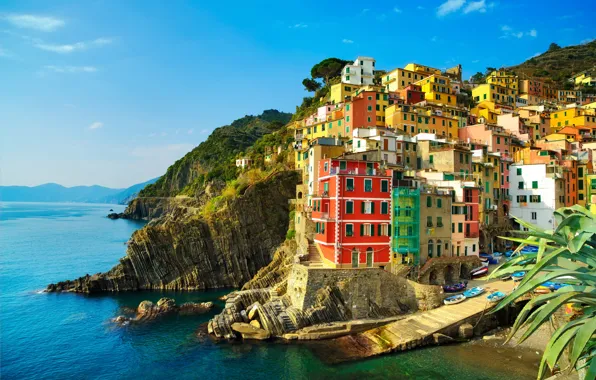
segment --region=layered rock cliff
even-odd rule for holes
[[[159,289],[184,290],[229,287],[240,287],[254,276],[258,270],[270,263],[277,247],[284,241],[289,221],[289,207],[288,200],[294,197],[295,188],[300,176],[295,172],[281,172],[251,186],[242,195],[223,201],[219,208],[209,215],[191,199],[167,198],[155,198],[151,201],[140,199],[130,204],[128,213],[138,219],[160,216],[143,228],[135,232],[129,242],[126,256],[110,271],[49,285],[47,291],[67,291],[89,293],[108,291],[122,291]],[[149,206],[144,202],[154,202]]]

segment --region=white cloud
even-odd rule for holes
[[[151,133],[147,136],[150,137],[155,137],[156,135],[156,133]]]
[[[187,132],[187,134],[191,135],[192,133],[193,135],[194,129],[189,129]]]
[[[344,39],[341,41],[345,44],[352,44],[353,42],[353,40],[348,39]]]
[[[422,6],[417,6],[416,10],[417,9],[418,10],[422,10],[426,9]]]
[[[108,38],[99,38],[92,41],[86,42],[78,42],[70,44],[65,44],[61,45],[44,43],[44,42],[39,40],[35,41],[34,46],[40,49],[53,52],[62,54],[66,54],[71,53],[76,51],[85,50],[91,47],[98,47],[107,45],[112,43],[112,40]]]
[[[512,33],[511,34],[511,35],[519,39],[523,37],[524,33],[522,32],[514,32]]]
[[[587,44],[595,40],[594,38],[587,38],[589,39],[585,39],[581,41],[580,40],[580,44]]]
[[[206,134],[210,133],[210,130],[208,129],[202,129],[198,132],[201,134]]]
[[[534,58],[542,54],[543,53],[537,52],[539,53],[536,53],[530,57],[528,58],[526,59],[528,60]]]
[[[396,13],[402,13],[402,10],[397,7],[394,7],[393,11]]]
[[[195,147],[191,144],[167,144],[169,145],[157,146],[149,146],[135,147],[129,154],[134,157],[144,158],[151,157],[151,158],[158,157],[163,157],[180,156],[180,155],[188,152]]]
[[[537,37],[537,30],[533,29],[529,31],[528,34],[529,36],[533,37]]]
[[[298,28],[298,29],[302,28],[306,28],[309,26],[306,24],[302,23],[299,23],[289,26],[289,28]]]
[[[3,17],[6,21],[14,26],[19,28],[32,29],[46,32],[50,32],[55,30],[65,25],[65,21],[52,17],[44,16],[40,16],[25,14],[11,14]]]
[[[46,70],[58,73],[93,73],[98,71],[96,67],[92,66],[57,66],[49,65],[44,67]]]
[[[473,1],[469,3],[468,3],[463,12],[466,14],[477,11],[481,13],[487,12],[486,11],[486,7],[485,0],[482,0],[478,1]]]
[[[447,0],[447,1],[440,5],[437,9],[437,16],[442,17],[446,15],[457,11],[464,5],[466,1],[464,0]]]
[[[104,124],[101,122],[96,122],[92,123],[89,127],[89,129],[93,130],[97,129],[102,128]]]
[[[0,46],[0,57],[7,58],[11,58],[15,56],[9,51],[5,49]]]
[[[507,25],[503,25],[501,28],[501,31],[511,31],[512,29],[511,27]]]

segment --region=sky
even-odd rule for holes
[[[36,185],[53,182],[68,186],[97,184],[110,187],[125,187],[159,176],[176,160],[206,139],[212,130],[245,115],[272,108],[291,113],[307,94],[301,84],[313,65],[328,56],[354,60],[358,55],[375,57],[378,69],[391,69],[415,62],[443,69],[462,63],[465,78],[488,67],[512,66],[546,50],[552,41],[564,46],[588,42],[596,37],[596,7],[588,7],[585,0],[501,1],[444,0],[416,2],[403,0],[367,2],[310,0],[274,2],[113,0],[56,1],[0,0],[0,185]]]

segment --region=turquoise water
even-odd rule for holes
[[[182,378],[221,379],[247,379],[266,376],[271,379],[388,378],[431,379],[532,379],[535,375],[535,365],[517,357],[518,353],[479,346],[465,346],[437,347],[341,365],[327,365],[312,353],[308,345],[292,343],[238,343],[216,342],[196,334],[197,329],[223,307],[217,298],[226,292],[157,293],[149,292],[94,296],[39,293],[48,283],[108,270],[125,254],[125,242],[141,224],[124,220],[110,220],[104,217],[112,207],[118,213],[124,207],[111,205],[21,203],[3,203],[0,209],[0,250],[1,378],[6,379],[114,379],[136,377],[147,379]],[[121,307],[136,307],[140,301],[147,299],[155,301],[165,295],[175,298],[177,302],[213,300],[217,302],[217,308],[210,315],[173,317],[144,325],[117,327],[109,321],[120,313]]]

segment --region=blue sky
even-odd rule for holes
[[[396,1],[363,2],[337,1],[258,2],[204,1],[50,1],[4,0],[0,2],[0,183],[4,185],[35,185],[53,181],[67,186],[96,184],[121,188],[163,174],[168,166],[206,138],[213,129],[246,114],[256,114],[269,107],[291,112],[306,94],[300,83],[314,63],[331,56],[354,60],[358,55],[375,56],[378,68],[391,69],[413,61],[441,68],[462,63],[466,77],[489,66],[513,65],[547,49],[551,41],[566,47],[596,38],[596,11],[584,1],[496,1],[455,0],[414,2]]]

